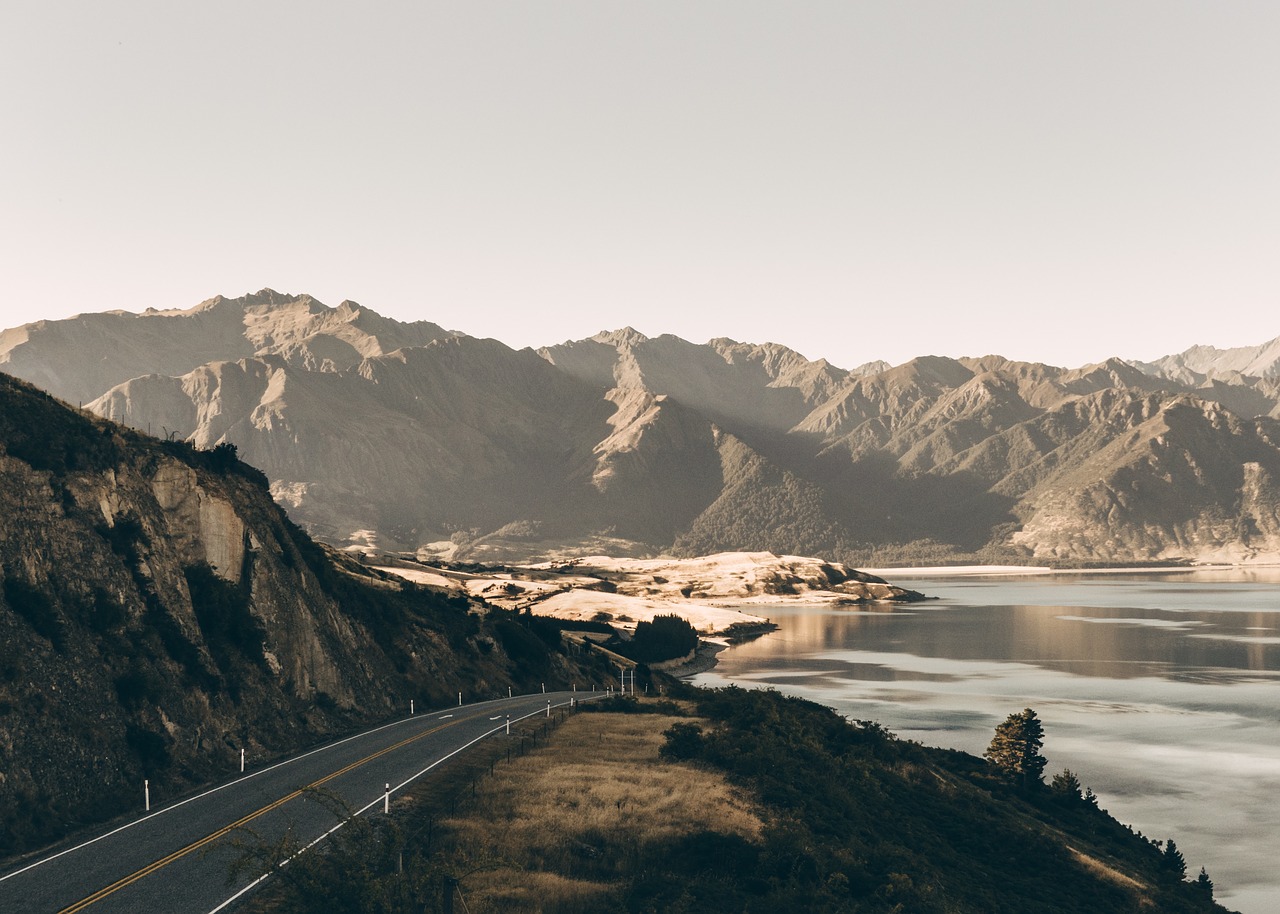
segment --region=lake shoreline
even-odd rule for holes
[[[955,568],[937,568],[933,577],[898,581],[941,598],[941,611],[840,612],[823,605],[777,611],[778,634],[720,653],[714,668],[690,678],[696,686],[771,689],[822,703],[851,718],[875,720],[903,738],[979,755],[990,742],[993,727],[1011,711],[1033,706],[1045,720],[1045,753],[1054,771],[1070,767],[1114,815],[1151,837],[1176,836],[1194,871],[1204,866],[1218,885],[1218,901],[1245,914],[1280,910],[1280,884],[1266,850],[1280,834],[1280,814],[1263,800],[1280,788],[1280,750],[1275,703],[1280,680],[1280,610],[1275,603],[1280,567],[1251,565],[1132,569],[1092,569],[1087,573],[954,575]]]
[[[1258,563],[1254,564],[1223,564],[1148,566],[1120,566],[1104,568],[1056,568],[1049,566],[976,565],[958,566],[921,566],[886,568],[859,568],[864,572],[892,582],[893,578],[947,577],[1006,577],[1157,574],[1261,570],[1279,568],[1278,564]]]

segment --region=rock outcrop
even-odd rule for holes
[[[569,661],[503,617],[478,611],[474,601],[421,588],[371,571],[315,545],[271,500],[263,474],[238,460],[231,445],[201,451],[184,442],[157,440],[65,406],[30,385],[0,375],[0,854],[16,851],[130,807],[145,776],[157,796],[176,796],[191,786],[232,773],[242,747],[257,761],[407,708],[410,697],[426,708],[456,695],[491,696],[568,675]],[[521,644],[517,663],[505,651],[513,638]]]

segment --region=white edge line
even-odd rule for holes
[[[211,795],[229,787],[243,783],[258,776],[343,744],[413,720],[428,720],[433,711],[400,719],[321,746],[297,756],[287,759],[238,778],[127,823],[87,841],[31,863],[0,878],[0,883],[64,856],[87,847],[158,816],[171,812],[187,804]],[[505,699],[491,699],[463,706],[469,708],[500,701],[511,701],[515,698],[525,698],[536,693]]]
[[[506,727],[506,723],[483,733],[469,742],[437,760],[420,771],[384,793],[304,846],[295,853],[280,863],[277,868],[283,867],[338,830],[354,817],[363,814],[383,801],[385,794],[399,791],[435,767]],[[261,875],[207,913],[218,914],[271,876],[270,871]],[[515,719],[515,723],[546,712],[544,708],[539,708],[534,711]],[[570,702],[562,702],[551,707],[556,708],[567,706]]]

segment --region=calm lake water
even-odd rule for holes
[[[1204,866],[1215,881],[1218,901],[1248,914],[1280,911],[1280,801],[1280,569],[1154,575],[1093,575],[1011,578],[935,578],[892,581],[941,599],[924,604],[858,610],[802,606],[770,607],[767,614],[781,629],[758,640],[721,652],[717,668],[694,679],[697,684],[769,687],[824,703],[851,718],[878,720],[901,737],[982,754],[997,724],[1010,713],[1032,706],[1044,722],[1048,777],[1068,766],[1099,795],[1102,808],[1151,838],[1175,838],[1193,876]]]

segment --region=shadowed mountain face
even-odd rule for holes
[[[669,335],[650,339],[629,328],[532,352],[449,332],[432,323],[401,324],[348,302],[332,310],[313,300],[266,291],[236,299],[215,298],[188,311],[99,314],[29,325],[0,334],[0,367],[111,419],[207,448],[226,440],[269,475],[275,497],[316,534],[336,542],[364,542],[461,558],[503,559],[599,552],[758,550],[823,555],[854,561],[932,561],[960,558],[1095,561],[1280,558],[1278,505],[1280,385],[1270,343],[1249,352],[1196,350],[1136,368],[1119,359],[1074,370],[1004,359],[923,357],[893,368],[879,362],[849,372],[774,344],[752,345],[721,338],[699,345]]]

